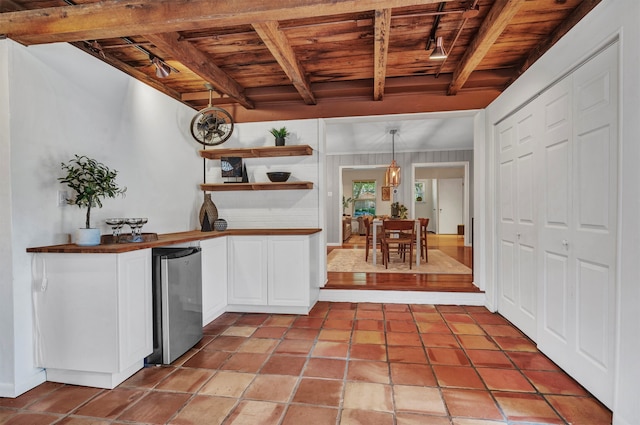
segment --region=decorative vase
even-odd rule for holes
[[[227,229],[227,224],[226,220],[220,218],[214,221],[214,229],[217,231],[223,231]]]
[[[76,230],[75,239],[75,244],[79,246],[95,246],[100,245],[101,236],[100,229],[96,228],[80,228]]]
[[[201,227],[201,231],[206,232],[214,230],[214,223],[218,218],[218,212],[217,208],[213,202],[211,198],[211,194],[204,194],[204,201],[200,209],[199,216],[199,220]]]
[[[285,144],[285,138],[283,137],[276,137],[275,140],[275,145],[278,146],[284,146]]]
[[[242,177],[242,181],[243,183],[247,183],[249,182],[248,177],[247,169],[246,168],[246,164],[243,164]]]

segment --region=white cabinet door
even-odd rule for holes
[[[38,302],[36,307],[40,334],[38,348],[41,354],[41,367],[55,369],[112,373],[118,371],[118,297],[116,281],[117,261],[116,255],[108,254],[39,254],[45,263],[47,282],[45,290],[37,293]]]
[[[286,306],[304,306],[309,304],[309,282],[310,278],[309,265],[309,236],[270,236],[268,240],[268,299],[269,305]]]
[[[153,350],[152,292],[151,271],[151,249],[145,249],[117,255],[118,269],[118,295],[120,358],[120,370],[130,367],[135,362],[148,356]]]
[[[263,236],[233,236],[228,238],[228,260],[229,264],[228,273],[228,303],[242,305],[267,305],[268,301],[267,294],[267,238]]]
[[[151,265],[151,248],[119,254],[39,254],[46,265],[41,268],[49,283],[43,288],[38,287],[35,297],[38,328],[38,341],[39,365],[47,369],[47,380],[72,384],[93,386],[103,388],[113,388],[141,368],[145,357],[152,352]]]
[[[228,276],[227,269],[228,265],[227,246],[227,237],[220,237],[200,241],[202,265],[202,280],[203,326],[209,323],[223,313],[227,304],[227,294]]]

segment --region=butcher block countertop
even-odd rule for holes
[[[157,240],[144,242],[104,244],[96,246],[80,246],[73,244],[67,244],[27,248],[27,252],[35,253],[122,253],[137,250],[184,243],[225,236],[285,236],[308,235],[315,234],[322,230],[318,228],[299,228],[295,229],[230,229],[223,231],[202,232],[198,230],[174,233],[163,234],[159,234]]]

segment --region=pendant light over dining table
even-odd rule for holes
[[[386,171],[385,178],[385,185],[391,187],[395,187],[399,186],[401,181],[400,168],[397,164],[395,160],[395,135],[398,130],[393,128],[390,132],[392,136],[392,161]]]

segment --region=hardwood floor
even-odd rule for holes
[[[325,289],[399,290],[424,291],[459,292],[481,292],[473,283],[473,275],[447,274],[382,273],[366,273],[328,272],[328,282]],[[464,246],[463,237],[455,235],[442,235],[428,234],[428,249],[437,249],[469,267],[472,268],[472,248]],[[327,254],[335,249],[365,249],[365,236],[353,235],[340,247],[327,247]]]

